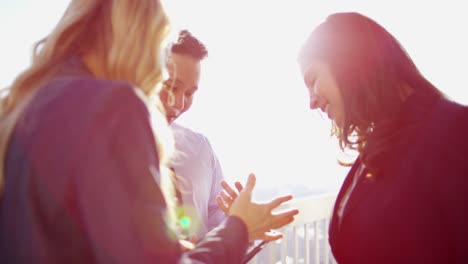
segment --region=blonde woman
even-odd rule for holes
[[[276,239],[280,236],[268,236],[267,230],[281,227],[293,220],[294,210],[274,216],[270,211],[292,197],[281,197],[267,204],[254,204],[250,199],[255,182],[254,175],[249,178],[246,189],[231,207],[230,216],[191,251],[183,253],[177,238],[170,212],[173,199],[171,181],[164,168],[167,158],[168,140],[164,137],[167,125],[162,117],[154,134],[151,126],[146,99],[154,93],[162,78],[160,47],[168,31],[168,20],[158,0],[102,0],[73,0],[54,30],[36,46],[31,66],[17,77],[1,101],[0,118],[0,183],[1,188],[0,231],[0,263],[224,263],[240,263],[250,240],[262,238]]]

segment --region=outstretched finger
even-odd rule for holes
[[[291,195],[287,195],[275,199],[269,203],[269,206],[271,210],[272,210],[277,207],[283,203],[288,201],[292,199],[294,197]]]
[[[252,192],[255,186],[256,180],[255,174],[251,173],[248,178],[246,185],[246,187],[247,188],[243,189],[243,192],[253,193]]]
[[[268,231],[270,232],[266,232],[263,237],[263,240],[270,241],[278,240],[279,239],[283,237],[283,234],[276,231]]]
[[[231,188],[227,182],[223,181],[222,180],[221,185],[226,192],[230,195],[232,199],[236,199],[237,197],[237,193]]]
[[[294,221],[294,217],[292,216],[289,216],[280,218],[274,220],[271,226],[271,229],[279,229],[289,224]]]
[[[233,202],[233,200],[227,193],[223,191],[222,193],[221,191],[221,197],[223,200],[225,204],[227,204],[228,207],[230,207]]]
[[[298,214],[299,212],[299,210],[297,209],[293,209],[279,213],[274,214],[274,217],[277,218],[281,218],[293,216]]]
[[[216,196],[216,201],[217,203],[219,208],[226,214],[228,214],[229,209],[225,204],[222,199],[220,195]]]
[[[243,187],[241,183],[239,182],[235,182],[235,187],[237,188],[238,192],[241,192],[243,189]]]

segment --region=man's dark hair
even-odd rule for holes
[[[171,48],[171,52],[179,54],[183,54],[192,56],[196,59],[201,60],[205,58],[208,54],[207,50],[203,43],[202,43],[196,38],[187,30],[181,30],[179,33],[177,42],[173,43]]]

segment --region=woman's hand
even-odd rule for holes
[[[237,192],[231,188],[231,187],[226,181],[222,181],[221,184],[224,190],[216,197],[216,201],[220,209],[227,215],[229,214],[229,210],[233,202],[237,197],[239,192],[240,193],[243,189],[243,185],[239,182],[235,182],[235,186],[237,190]]]
[[[193,250],[195,247],[195,246],[192,242],[185,240],[179,240],[179,243],[181,247],[183,253],[184,252],[189,251],[189,250]]]
[[[292,195],[289,195],[277,198],[268,203],[255,203],[251,201],[252,193],[255,185],[256,179],[254,174],[250,174],[244,189],[240,183],[236,183],[238,194],[231,188],[227,188],[223,186],[227,192],[233,192],[229,194],[230,199],[228,199],[225,205],[221,197],[217,197],[217,201],[219,206],[226,214],[236,216],[242,219],[247,226],[249,237],[249,241],[253,241],[259,239],[270,241],[278,239],[282,237],[282,234],[276,232],[272,232],[272,230],[280,228],[290,223],[294,220],[294,215],[298,214],[299,211],[295,209],[287,211],[277,214],[273,214],[272,211],[283,203],[292,199]],[[223,206],[220,205],[221,201]],[[227,197],[225,194],[223,197]]]

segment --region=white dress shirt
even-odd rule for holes
[[[197,240],[203,237],[209,231],[218,225],[225,217],[224,213],[219,208],[216,202],[216,197],[222,190],[220,183],[224,179],[220,165],[216,156],[207,138],[203,135],[183,126],[173,123],[171,127],[174,135],[176,152],[173,164],[173,168],[178,178],[178,188],[181,191],[185,214],[190,218],[190,236],[195,235]]]

